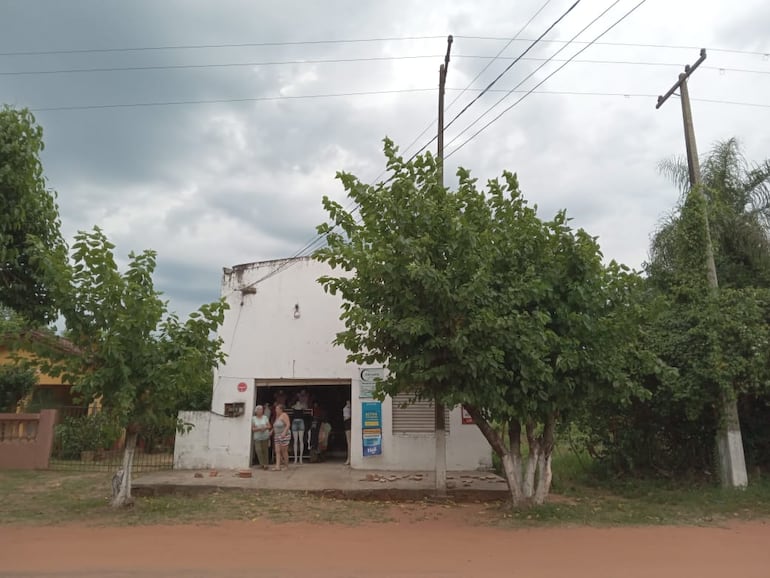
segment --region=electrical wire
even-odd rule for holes
[[[516,58],[491,82],[473,99],[462,108],[444,127],[445,131],[456,121],[487,92],[518,62],[531,50],[573,10],[577,7],[581,0],[577,0],[536,39],[530,43],[526,49]],[[415,153],[410,157],[413,159],[434,142],[438,136],[434,136]]]
[[[0,56],[6,57],[74,54],[136,52],[199,49],[241,48],[256,47],[275,47],[309,45],[357,44],[364,43],[428,40],[443,38],[443,36],[405,36],[401,37],[389,37],[350,39],[329,39],[298,41],[233,43],[211,44],[167,45],[135,47],[72,49],[66,49],[19,51],[0,52]]]
[[[48,112],[137,107],[170,106],[233,103],[264,102],[286,100],[297,100],[327,98],[364,96],[413,93],[425,93],[435,91],[435,87],[426,87],[424,88],[398,89],[390,90],[358,92],[283,96],[234,98],[175,101],[143,102],[139,103],[123,103],[96,105],[84,105],[30,108],[31,112]],[[544,91],[536,90],[532,93],[540,94],[578,95],[597,96],[648,96],[641,94],[602,92],[554,91]],[[709,100],[712,102],[729,105],[739,105],[757,107],[770,106],[761,103]],[[490,89],[489,93],[526,93],[530,91],[520,90],[515,89]],[[446,90],[451,92],[460,91],[479,91],[483,89],[446,87]],[[690,100],[698,100],[694,98]]]
[[[661,49],[686,50],[700,50],[703,46],[680,45],[645,43],[617,42],[608,42],[594,42],[590,44],[600,46],[623,47],[650,48]],[[770,57],[770,50],[766,51],[753,51],[734,49],[707,47],[708,52],[717,52],[766,57]],[[500,41],[507,40],[507,37],[473,36],[455,35],[455,38],[462,39],[492,41]],[[547,43],[589,44],[589,41],[574,41],[553,39],[542,41]],[[530,41],[523,38],[518,41]]]
[[[206,69],[291,65],[349,63],[430,59],[443,57],[443,55],[400,55],[393,56],[323,59],[308,59],[277,61],[237,62],[200,64],[162,65],[150,65],[138,66],[34,70],[0,71],[0,76],[25,76],[124,72],[170,70]],[[680,67],[681,63],[666,62],[617,60],[575,59],[574,63],[612,65],[631,65],[673,67]],[[468,90],[475,82],[492,64],[496,60],[513,60],[515,57],[502,57],[499,52],[496,56],[453,54],[454,59],[467,59],[490,60],[487,64],[468,85]],[[755,74],[770,74],[770,70],[757,70],[738,68],[711,66],[702,66],[703,69]],[[565,59],[534,57],[517,57],[516,61],[544,62],[542,61],[564,62]],[[435,119],[414,139],[415,143],[436,123]],[[464,90],[447,106],[448,110],[463,95]],[[408,145],[406,151],[413,145]]]
[[[0,57],[5,57],[101,53],[141,52],[156,51],[203,49],[213,49],[315,45],[354,44],[384,42],[391,42],[444,39],[444,36],[406,36],[402,37],[392,37],[349,39],[330,39],[280,42],[260,42],[205,44],[173,45],[103,48],[35,50],[0,52]],[[700,46],[666,44],[622,42],[595,42],[600,46],[628,47],[681,50],[700,50]],[[487,41],[532,42],[532,38],[515,38],[492,36],[466,35],[455,34],[454,39],[461,39]],[[708,52],[719,52],[766,57],[770,57],[770,51],[753,51],[725,48],[707,47]],[[540,41],[544,43],[563,43],[584,44],[588,41],[571,41],[556,39]]]
[[[622,16],[577,52],[572,57],[562,64],[511,105],[505,109],[497,116],[485,125],[452,151],[444,157],[447,158],[456,153],[480,134],[500,118],[507,112],[513,108],[533,92],[540,86],[561,70],[575,58],[590,47],[597,41],[621,23],[632,14],[646,2],[646,0],[641,0]]]
[[[446,146],[449,147],[480,121],[520,87],[550,62],[559,54],[568,48],[570,44],[564,44],[561,48],[544,60],[542,64],[533,70],[513,87],[508,94],[504,95],[485,111],[450,140]],[[576,39],[614,8],[622,0],[616,0],[586,25],[573,35],[572,40]]]
[[[345,97],[368,96],[409,93],[429,92],[435,90],[434,88],[410,88],[406,89],[336,93],[301,95],[290,95],[236,98],[191,100],[120,103],[92,105],[83,105],[39,107],[29,109],[34,112],[69,111],[101,109],[172,106],[198,104],[209,104],[251,102],[263,102],[287,100],[298,100]]]
[[[545,8],[549,5],[552,0],[547,0],[541,6],[516,34],[501,48],[495,56],[493,56],[483,69],[479,71],[476,75],[468,84],[465,89],[452,100],[447,107],[447,110],[451,109],[453,106],[475,83],[503,53],[524,31]],[[436,118],[426,125],[426,126],[407,146],[404,150],[404,154],[409,150],[437,123],[438,119]],[[459,58],[462,56],[454,56],[454,58]]]
[[[346,58],[322,59],[302,59],[275,61],[236,62],[197,64],[142,65],[138,66],[79,68],[39,70],[1,71],[0,76],[15,76],[94,73],[143,71],[228,68],[291,65],[346,63],[425,59],[441,57],[443,55],[402,55],[398,56],[385,56]]]

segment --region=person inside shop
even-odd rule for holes
[[[345,405],[342,410],[345,435],[347,446],[347,457],[345,465],[350,465],[351,451],[351,401],[347,400]]]
[[[254,411],[254,415],[252,419],[252,425],[254,452],[256,457],[256,463],[264,470],[268,468],[268,448],[270,440],[271,430],[270,422],[265,413],[262,405],[257,405]]]
[[[293,447],[294,463],[303,464],[304,448],[305,418],[305,408],[298,398],[292,408],[292,413],[291,430],[293,438]]]
[[[310,397],[307,391],[303,389],[299,393],[297,397],[297,401],[301,406],[302,410],[310,408]]]

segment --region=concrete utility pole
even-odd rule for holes
[[[435,476],[436,492],[438,496],[447,496],[446,451],[445,409],[438,397],[434,400],[435,416],[435,437],[436,441],[435,456]],[[444,186],[443,172],[444,150],[444,106],[446,81],[453,38],[450,34],[447,39],[447,48],[444,62],[439,69],[438,115],[437,151],[438,175],[440,187]]]
[[[748,482],[742,438],[737,406],[737,402],[734,397],[723,393],[721,397],[721,422],[716,441],[719,459],[720,477],[724,486],[736,488],[745,487]],[[660,108],[678,87],[680,91],[689,177],[691,189],[689,194],[704,195],[701,186],[701,176],[687,83],[689,77],[706,58],[706,49],[701,49],[699,58],[692,66],[686,65],[685,72],[680,74],[677,81],[665,95],[658,97],[656,109]],[[718,281],[709,226],[708,213],[705,217],[706,259],[706,273],[710,290],[714,293],[718,292]]]

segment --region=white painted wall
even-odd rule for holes
[[[352,467],[363,469],[428,470],[434,468],[434,436],[430,434],[393,435],[390,398],[383,403],[383,455],[364,458],[362,454],[361,425],[361,401],[359,397],[359,368],[347,363],[345,349],[331,345],[335,334],[344,327],[339,318],[341,297],[326,294],[316,279],[331,272],[327,265],[306,258],[290,261],[274,261],[238,266],[223,275],[222,294],[230,306],[219,332],[228,361],[215,373],[211,415],[208,420],[194,412],[185,414],[200,422],[191,433],[177,435],[174,464],[178,468],[247,468],[250,460],[250,417],[253,413],[255,380],[302,379],[345,379],[351,381],[352,421]],[[491,450],[476,426],[462,425],[458,407],[451,413],[450,433],[447,444],[447,467],[454,470],[491,467]],[[224,410],[224,403],[244,402],[245,414],[237,418],[220,417]],[[240,289],[255,282],[256,294],[243,294]],[[248,384],[245,392],[237,391],[240,382]],[[295,305],[299,305],[299,318],[294,318]]]

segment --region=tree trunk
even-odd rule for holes
[[[496,454],[501,458],[504,474],[506,478],[514,507],[518,507],[523,499],[521,487],[521,465],[520,436],[521,428],[519,422],[512,420],[509,424],[509,431],[510,449],[506,448],[502,437],[484,418],[478,409],[472,406],[464,406]]]
[[[544,503],[549,493],[552,480],[552,471],[551,466],[554,443],[555,416],[551,414],[547,417],[540,443],[539,444],[540,454],[538,460],[538,482],[534,497],[534,503],[540,505]]]
[[[435,487],[437,496],[444,498],[447,494],[446,452],[445,409],[437,398],[434,402],[435,414],[435,438],[436,442],[435,451]]]
[[[121,476],[120,472],[115,476],[119,476],[119,485],[116,492],[113,496],[111,504],[115,508],[130,506],[134,503],[131,493],[132,475],[132,468],[137,439],[138,435],[135,429],[129,428],[126,434],[124,456]]]
[[[736,399],[723,393],[721,397],[721,423],[716,438],[716,443],[719,461],[719,472],[722,486],[726,488],[745,488],[748,484],[748,478],[746,468],[741,429]]]
[[[522,468],[521,445],[521,425],[519,421],[513,419],[509,421],[508,428],[509,446],[507,455],[502,456],[503,467],[512,497],[513,504],[516,508],[521,502],[523,497],[522,488]],[[508,464],[505,462],[508,457]]]
[[[540,442],[535,435],[534,429],[534,425],[531,421],[526,424],[526,431],[528,447],[528,452],[527,463],[523,487],[523,493],[526,498],[532,498],[535,491],[535,483],[538,464],[541,451],[540,446]]]

